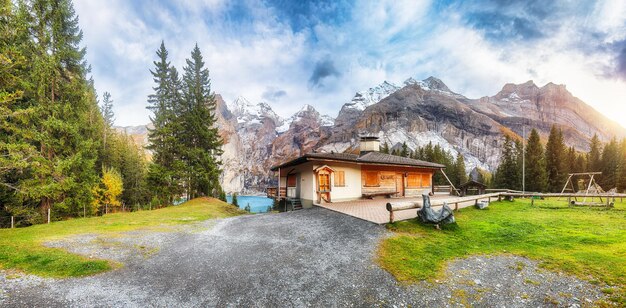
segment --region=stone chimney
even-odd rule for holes
[[[380,144],[379,137],[375,136],[361,136],[360,139],[360,154],[361,156],[370,152],[379,152],[380,150]]]

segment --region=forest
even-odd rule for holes
[[[149,152],[140,147],[127,135],[114,129],[113,94],[104,91],[101,103],[85,57],[87,51],[81,44],[83,34],[78,25],[78,18],[70,0],[39,0],[21,1],[1,0],[0,5],[0,226],[6,226],[11,216],[15,217],[17,227],[46,222],[49,213],[51,220],[100,215],[110,212],[162,207],[174,203],[178,197],[215,196],[223,195],[219,184],[221,145],[222,141],[214,125],[215,102],[210,87],[209,71],[205,66],[197,44],[186,62],[181,78],[167,59],[167,52],[163,43],[158,50],[153,73],[155,86],[148,100],[148,107],[153,113],[151,120],[154,127],[149,133]]]
[[[453,185],[457,187],[471,178],[485,184],[491,188],[518,190],[524,189],[531,192],[561,192],[570,173],[595,172],[603,172],[595,178],[598,184],[606,191],[614,189],[619,192],[626,191],[626,139],[619,141],[614,137],[604,145],[595,134],[591,139],[589,152],[579,152],[572,146],[567,146],[564,142],[562,131],[557,126],[553,126],[544,145],[536,129],[532,129],[527,140],[523,140],[519,135],[505,135],[501,153],[500,164],[493,174],[485,170],[477,169],[474,174],[467,174],[462,154],[454,156],[437,145],[431,143],[412,152],[405,143],[400,148],[390,149],[386,142],[381,148],[382,152],[405,157],[439,163],[446,166],[445,171]],[[576,175],[571,178],[577,191],[585,189],[589,176]],[[436,173],[433,179],[434,185],[448,185],[449,183],[441,173]]]

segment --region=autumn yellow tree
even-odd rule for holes
[[[100,186],[94,189],[94,194],[97,200],[96,203],[97,203],[96,207],[104,206],[105,208],[104,213],[108,213],[109,206],[116,207],[121,206],[120,198],[123,191],[123,181],[121,176],[119,172],[112,168],[104,168]]]

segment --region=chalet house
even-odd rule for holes
[[[271,192],[275,198],[299,199],[303,207],[307,207],[324,202],[338,202],[379,196],[394,197],[416,197],[433,191],[432,177],[435,172],[446,167],[440,164],[380,153],[380,143],[378,137],[369,137],[361,137],[360,144],[360,154],[338,153],[310,153],[271,168],[277,174],[279,187]]]

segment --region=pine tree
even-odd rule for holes
[[[619,145],[614,137],[611,141],[604,146],[600,163],[600,169],[602,173],[598,180],[598,184],[606,190],[618,187],[619,183],[620,168],[621,170],[620,162],[621,160],[619,150]]]
[[[168,53],[163,41],[156,53],[159,60],[154,61],[155,69],[151,71],[155,85],[153,94],[149,96],[147,108],[154,113],[150,118],[154,128],[149,130],[148,137],[150,144],[147,148],[153,151],[153,164],[149,165],[148,182],[161,204],[172,204],[175,196],[180,195],[182,191],[181,181],[184,167],[180,155],[182,144],[177,134],[180,134],[180,122],[177,118],[177,112],[180,112],[180,84],[176,71],[170,65],[168,58]]]
[[[387,154],[389,154],[389,146],[387,142],[385,141],[383,144],[382,149],[381,147],[381,152]]]
[[[222,141],[217,127],[215,114],[216,102],[211,90],[210,84],[209,71],[205,66],[200,50],[196,44],[191,53],[191,59],[187,59],[183,79],[183,100],[181,120],[182,120],[184,134],[181,138],[187,166],[187,187],[192,197],[199,195],[206,195],[217,196],[221,188],[219,183],[222,149],[221,151]]]
[[[240,207],[238,205],[237,193],[233,193],[232,198],[232,205],[236,207]]]
[[[553,125],[551,129],[546,148],[546,152],[545,156],[546,162],[547,188],[548,192],[560,192],[566,180],[565,166],[566,162],[566,157],[565,146],[563,140],[562,131]]]
[[[465,169],[466,169],[463,155],[459,152],[456,158],[454,165],[454,179],[453,183],[457,188],[468,181],[468,177]]]
[[[98,129],[102,127],[92,83],[86,79],[87,67],[84,59],[85,49],[79,47],[83,35],[78,26],[78,20],[70,0],[38,0],[19,5],[28,22],[28,31],[32,34],[33,46],[30,56],[29,79],[34,84],[27,94],[29,102],[36,107],[36,112],[28,124],[36,134],[28,141],[38,146],[39,154],[37,164],[31,164],[31,177],[21,183],[22,191],[30,199],[38,199],[42,210],[50,209],[54,204],[53,217],[77,215],[82,212],[83,205],[91,203],[93,196],[91,192],[98,179],[95,164],[97,157],[97,150],[101,135]]]
[[[519,164],[520,160],[518,156],[519,150],[516,149],[515,142],[507,135],[505,135],[505,139],[502,150],[501,158],[501,162],[496,171],[494,182],[495,187],[509,189],[517,190],[521,189],[521,167]]]
[[[114,112],[113,109],[113,101],[111,98],[111,94],[108,92],[104,92],[103,95],[103,101],[101,109],[101,112],[105,122],[105,125],[109,127],[109,128],[113,126],[115,118]]]
[[[594,134],[590,142],[590,150],[588,154],[587,163],[588,165],[587,170],[590,172],[596,172],[601,170],[601,158],[602,146],[597,134]]]
[[[400,153],[400,156],[404,157],[408,157],[409,155],[409,150],[407,145],[406,142],[403,142]]]
[[[546,164],[545,163],[544,150],[540,140],[540,137],[537,131],[533,128],[528,139],[525,151],[525,163],[526,169],[525,173],[526,177],[526,190],[533,192],[542,192],[546,190],[547,186]]]
[[[620,169],[619,167],[617,186],[618,192],[623,192],[626,188],[626,138],[623,138],[619,144],[619,163]]]

